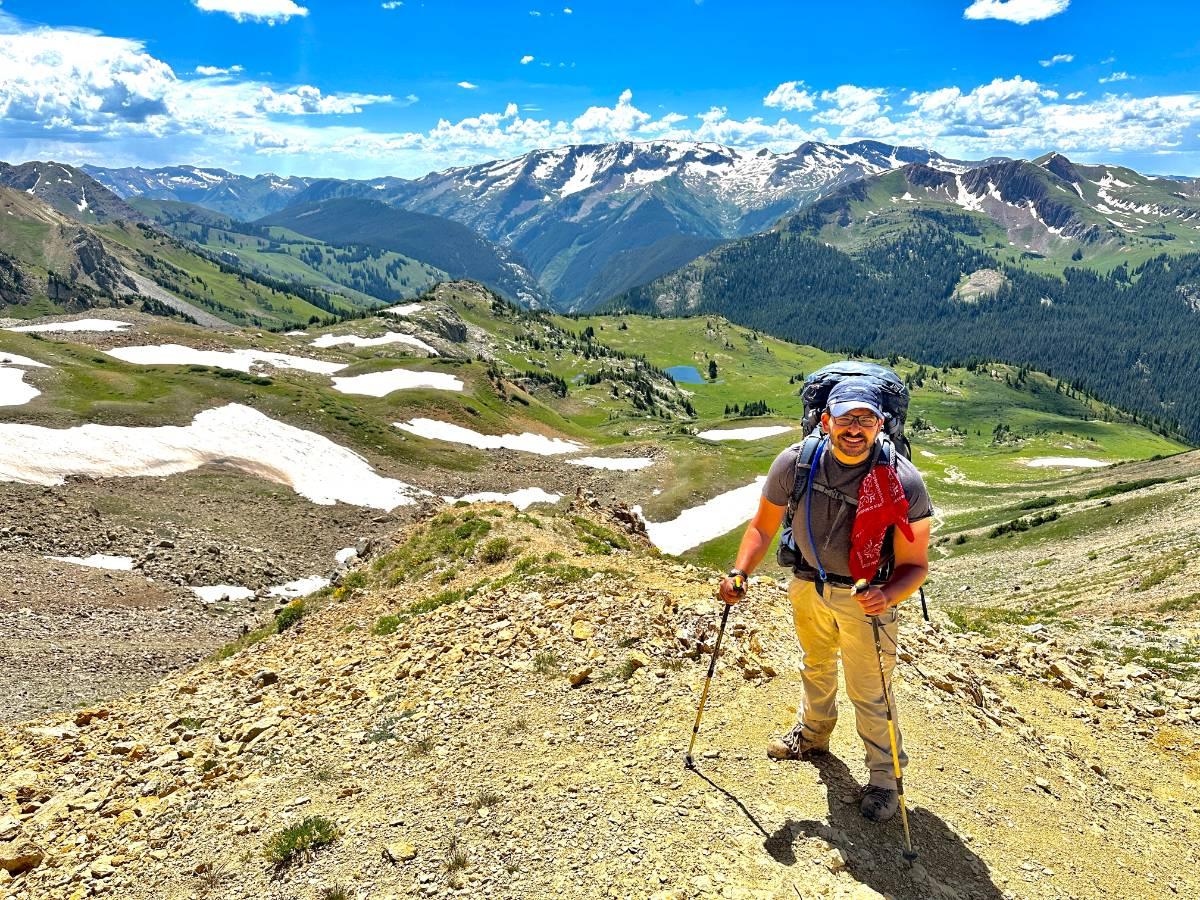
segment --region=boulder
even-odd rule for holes
[[[36,845],[28,841],[16,841],[0,844],[0,867],[12,875],[16,875],[38,866],[42,863],[45,857],[43,851]]]

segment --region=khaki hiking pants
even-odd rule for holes
[[[870,784],[895,789],[896,783],[891,755],[885,702],[881,683],[871,622],[847,587],[827,585],[821,598],[812,582],[793,578],[789,588],[795,628],[803,652],[802,679],[804,694],[801,721],[805,738],[818,745],[827,745],[837,720],[837,686],[839,649],[845,676],[847,694],[855,707],[857,730],[865,745]],[[894,607],[880,616],[883,669],[890,691],[895,659],[899,611]],[[907,764],[893,695],[892,703],[899,759],[902,767]]]

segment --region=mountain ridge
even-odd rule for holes
[[[300,202],[258,220],[255,225],[280,226],[336,244],[354,244],[394,251],[429,264],[448,273],[453,278],[470,278],[485,283],[526,306],[536,307],[542,304],[542,294],[522,263],[510,250],[493,243],[464,225],[442,217],[414,212],[390,206],[372,198],[340,197],[316,202]]]
[[[574,146],[532,151],[522,156],[431,173],[414,180],[388,176],[365,180],[325,178],[288,180],[269,201],[262,192],[270,177],[230,176],[228,172],[181,167],[159,170],[89,170],[124,196],[140,192],[164,199],[187,199],[232,215],[245,208],[240,195],[254,196],[260,209],[350,198],[377,200],[399,208],[457,221],[528,259],[542,291],[557,305],[582,308],[603,299],[601,285],[611,281],[614,292],[629,287],[631,273],[662,274],[663,267],[688,262],[688,248],[758,230],[840,184],[916,161],[960,172],[972,166],[926,150],[865,141],[839,146],[806,141],[790,153],[736,150],[712,142],[648,141]],[[675,239],[666,253],[662,239]]]

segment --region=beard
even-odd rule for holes
[[[835,447],[839,450],[841,455],[854,462],[860,462],[868,457],[873,443],[869,435],[863,432],[856,434],[851,434],[843,432],[833,436],[832,441]]]

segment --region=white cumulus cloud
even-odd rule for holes
[[[652,120],[652,116],[632,105],[632,90],[626,89],[619,95],[617,104],[613,107],[592,106],[572,122],[573,127],[581,134],[601,134],[624,137]]]
[[[780,84],[764,97],[762,102],[764,106],[796,111],[801,111],[813,109],[815,105],[814,96],[808,91],[804,81],[788,81]]]
[[[956,86],[925,92],[914,92],[904,101],[905,113],[897,118],[886,137],[903,142],[936,148],[941,151],[974,157],[996,153],[1034,155],[1052,149],[1096,156],[1120,147],[1123,152],[1155,152],[1161,148],[1196,148],[1195,131],[1200,125],[1200,96],[1189,94],[1145,97],[1113,96],[1082,102],[1083,92],[1072,93],[1062,100],[1056,91],[1019,76],[1009,79],[998,79],[965,91]]]
[[[287,22],[290,18],[307,16],[308,8],[298,5],[292,0],[194,0],[195,6],[202,11],[226,13],[239,22],[251,21],[264,22],[271,25],[281,22]]]
[[[394,10],[404,5],[403,0],[387,0],[381,3],[381,8],[385,10]]]
[[[242,73],[244,70],[241,65],[235,65],[227,67],[220,67],[214,66],[200,65],[195,68],[196,74],[208,77]]]
[[[857,129],[861,129],[870,123],[876,123],[875,131],[881,126],[885,127],[890,124],[883,115],[892,108],[886,104],[887,91],[880,88],[865,88],[845,83],[833,91],[823,91],[819,99],[832,105],[813,115],[813,119],[824,123]]]
[[[458,87],[468,90],[473,90],[478,88],[478,85],[468,81],[461,81],[457,83]]]
[[[963,11],[964,19],[995,19],[1008,21],[1023,25],[1048,18],[1063,12],[1068,8],[1070,0],[975,0]]]
[[[1062,63],[1071,63],[1074,59],[1074,54],[1065,53],[1063,54],[1056,54],[1048,59],[1039,60],[1039,64],[1043,67],[1050,67]]]
[[[1117,71],[1107,76],[1099,78],[1099,83],[1104,84],[1113,83],[1129,80],[1133,77],[1124,71]]]
[[[520,62],[521,65],[526,65],[534,61],[534,56],[530,55],[525,55],[521,57]]]
[[[135,127],[152,128],[170,115],[168,100],[177,80],[170,66],[147,53],[141,42],[79,31],[39,28],[24,32],[0,33],[0,120],[9,120],[10,134],[16,122],[21,130],[48,131],[71,129],[91,133],[112,132]]]
[[[292,115],[325,114],[347,114],[358,113],[366,105],[388,102],[393,98],[387,95],[351,94],[323,95],[319,88],[309,85],[301,85],[284,91],[278,92],[269,87],[263,87],[257,108],[264,113]]]

